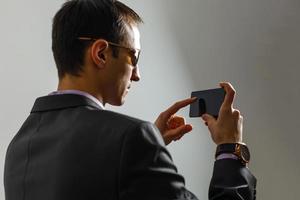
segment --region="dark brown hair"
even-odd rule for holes
[[[63,5],[54,17],[52,31],[52,49],[58,72],[59,78],[61,78],[67,73],[74,75],[78,75],[84,63],[84,54],[89,43],[78,40],[78,37],[82,37],[101,38],[111,42],[120,43],[126,36],[126,25],[137,25],[143,21],[138,14],[126,5],[116,0],[70,0],[63,4]]]

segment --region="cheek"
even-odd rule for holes
[[[118,87],[119,92],[123,92],[128,86],[130,83],[131,78],[132,74],[132,70],[128,70],[131,68],[129,65],[130,68],[127,68],[122,71],[119,71],[118,75],[115,78],[116,83],[115,81],[115,83],[116,87]]]
[[[131,78],[133,71],[131,66],[127,66],[126,68],[127,69],[123,71],[122,77],[123,81],[125,81],[129,82]]]

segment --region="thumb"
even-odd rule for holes
[[[208,114],[204,114],[203,113],[202,118],[206,123],[208,125],[215,122],[216,120],[214,117]]]
[[[181,137],[185,134],[191,131],[192,130],[192,126],[189,124],[185,125],[183,125],[179,127],[168,131],[168,136],[173,139]]]
[[[183,125],[177,128],[166,131],[166,132],[163,136],[164,141],[166,145],[167,145],[174,140],[178,140],[179,139],[186,133],[190,132],[192,130],[192,126],[188,124],[187,125]]]

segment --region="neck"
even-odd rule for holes
[[[88,93],[98,99],[104,106],[103,98],[101,94],[97,91],[95,86],[90,82],[86,81],[86,79],[81,76],[77,76],[69,75],[68,74],[59,80],[57,91],[64,90],[77,90],[82,91]]]

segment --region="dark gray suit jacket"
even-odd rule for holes
[[[102,110],[96,103],[85,97],[73,94],[66,94],[41,97],[37,99],[29,116],[8,147],[6,158],[4,179],[6,200],[137,200],[183,200],[198,199],[185,188],[183,177],[177,173],[177,170],[158,130],[153,124],[120,114],[109,111]],[[256,180],[247,169],[235,160],[220,160],[215,162],[214,170],[209,193],[210,199],[255,199],[255,190]]]

